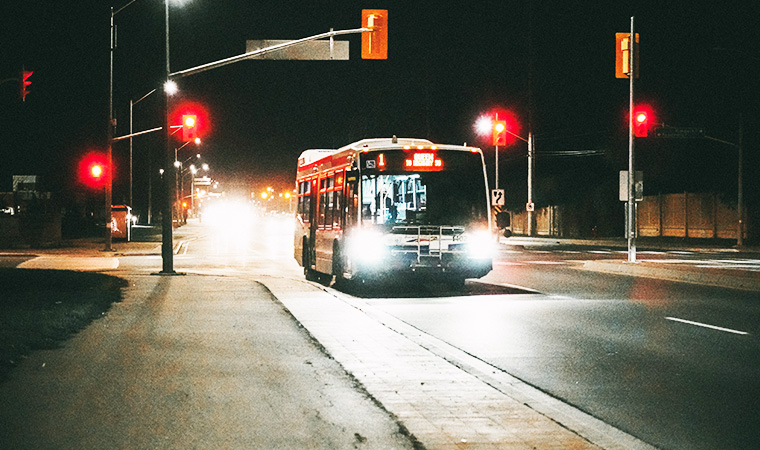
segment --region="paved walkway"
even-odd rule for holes
[[[117,273],[130,281],[121,302],[57,349],[34,352],[10,373],[10,379],[0,384],[0,449],[15,449],[414,449],[415,441],[399,425],[395,418],[380,406],[343,369],[318,346],[262,284],[242,277],[189,274],[182,276],[157,276],[135,273]]]

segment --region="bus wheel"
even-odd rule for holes
[[[319,281],[319,273],[311,268],[312,263],[310,255],[311,253],[308,246],[308,241],[304,238],[302,254],[302,258],[304,270],[304,274],[307,281]]]
[[[304,270],[305,277],[307,281],[314,281],[319,282],[320,280],[320,273],[308,267],[307,266]]]

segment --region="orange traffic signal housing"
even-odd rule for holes
[[[189,142],[195,140],[197,133],[197,115],[182,115],[182,140],[185,142]]]
[[[505,146],[507,141],[506,138],[507,133],[506,130],[506,121],[502,120],[497,120],[493,122],[492,138],[494,146]]]
[[[361,55],[362,59],[387,59],[388,39],[388,10],[366,9],[362,11],[362,27],[371,29],[372,31],[362,32],[362,44]]]
[[[634,115],[634,125],[633,123],[634,135],[637,137],[646,137],[648,134],[648,114],[643,111],[637,111]]]
[[[630,33],[616,33],[616,57],[615,74],[616,78],[629,78],[629,73],[631,72],[630,63],[630,52],[631,48],[630,41]],[[634,50],[634,67],[635,77],[639,78],[639,34],[635,33],[636,40]]]

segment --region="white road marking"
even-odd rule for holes
[[[693,325],[725,332],[741,335],[749,335],[749,332],[740,331],[722,327],[687,320],[674,317],[665,317],[666,321],[667,320]]]

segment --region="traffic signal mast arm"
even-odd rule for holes
[[[170,74],[170,78],[179,78],[192,75],[220,67],[254,57],[260,56],[271,52],[280,50],[306,42],[340,35],[355,34],[374,31],[372,28],[359,28],[355,29],[331,31],[308,37],[256,50],[239,55],[187,69]]]
[[[115,137],[112,140],[115,142],[131,138],[137,136],[157,131],[163,130],[163,126],[137,132],[126,135]],[[181,125],[172,125],[170,128],[174,130],[172,134],[177,132],[184,127]]]
[[[529,143],[528,139],[522,137],[512,132],[507,128],[504,131],[509,134],[527,143],[528,141]]]

